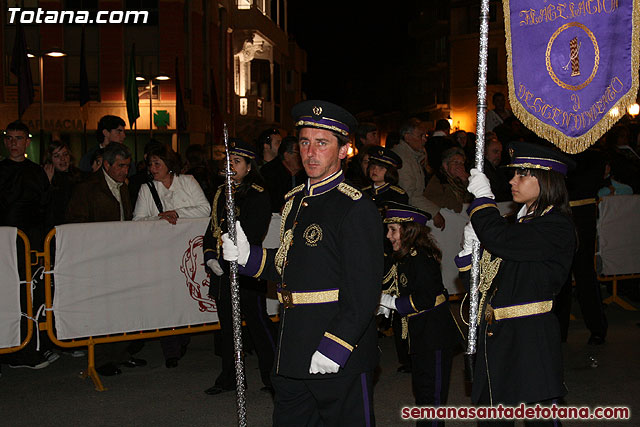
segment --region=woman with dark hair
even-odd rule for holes
[[[459,343],[460,336],[449,308],[448,294],[443,284],[440,269],[441,252],[432,238],[426,224],[431,215],[411,206],[394,203],[390,203],[384,221],[388,228],[386,237],[391,242],[393,249],[393,265],[385,276],[384,280],[379,312],[388,316],[389,310],[393,310],[393,316],[401,316],[401,336],[408,339],[411,363],[412,385],[416,406],[426,406],[437,407],[446,405],[454,347]]]
[[[147,154],[147,167],[154,180],[140,188],[133,216],[133,221],[163,219],[172,224],[176,224],[178,218],[190,218],[207,217],[210,213],[210,206],[201,188],[193,176],[180,174],[181,164],[179,156],[168,145],[158,145],[150,150]]]
[[[54,140],[49,145],[45,162],[43,168],[51,184],[51,204],[47,213],[47,227],[50,228],[54,226],[64,224],[67,207],[74,187],[77,183],[81,182],[84,177],[83,173],[73,165],[73,161],[68,144],[60,141]]]
[[[216,342],[216,352],[222,357],[222,371],[216,379],[215,384],[204,392],[210,395],[214,395],[236,389],[229,269],[228,263],[222,259],[221,242],[221,235],[227,232],[226,213],[226,187],[221,185],[214,196],[211,221],[205,233],[203,245],[205,262],[210,272],[211,281],[208,295],[215,299],[220,325],[220,340]],[[236,218],[240,223],[250,244],[261,245],[268,229],[271,217],[270,198],[264,187],[256,162],[256,152],[253,146],[241,140],[233,139],[229,153],[231,166],[234,173],[232,177],[235,193]],[[265,298],[266,282],[251,277],[239,276],[241,311],[258,356],[261,375],[264,385],[263,390],[273,393],[270,377],[275,354],[275,329],[267,314]]]
[[[147,148],[146,156],[147,168],[153,179],[141,185],[133,215],[133,221],[164,219],[174,226],[179,218],[193,218],[206,217],[210,215],[210,205],[198,183],[193,176],[179,173],[181,165],[179,156],[169,146],[162,144],[155,144]],[[161,338],[160,342],[165,360],[165,365],[168,369],[177,367],[179,359],[184,355],[190,339],[188,335],[175,335]]]
[[[552,312],[553,300],[567,279],[576,247],[575,231],[571,217],[565,177],[569,169],[575,166],[573,160],[553,149],[537,144],[517,142],[511,144],[512,160],[508,167],[515,168],[515,173],[510,182],[514,201],[523,205],[517,216],[517,223],[510,223],[499,214],[488,180],[484,174],[472,168],[468,189],[476,198],[469,207],[470,223],[465,228],[463,249],[455,259],[464,280],[468,282],[473,241],[478,239],[484,250],[480,264],[480,301],[478,318],[469,320],[479,324],[477,349],[471,401],[482,406],[530,404],[538,403],[550,405],[566,394],[563,378],[561,338],[558,317]]]
[[[370,195],[380,210],[390,201],[406,204],[408,203],[408,195],[402,188],[398,186],[398,171],[402,166],[402,160],[396,153],[391,150],[384,147],[376,147],[370,152],[367,170],[367,176],[370,180],[372,184],[363,188],[362,191]]]

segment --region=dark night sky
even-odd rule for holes
[[[402,109],[403,88],[400,80],[405,61],[409,1],[398,2],[334,0],[315,2],[292,0],[289,4],[289,32],[294,36],[300,47],[307,52],[307,72],[303,82],[303,89],[309,99],[320,98],[343,105],[354,113],[370,110],[377,112],[386,112]]]

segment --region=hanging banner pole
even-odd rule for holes
[[[477,103],[477,114],[475,166],[481,173],[484,168],[485,123],[487,106],[486,99],[487,66],[488,48],[489,13],[489,0],[481,0],[480,30]],[[479,242],[473,243],[470,295],[469,320],[469,328],[467,344],[467,350],[465,354],[465,371],[467,380],[472,382],[477,339],[478,299],[480,248]]]
[[[246,413],[245,384],[245,376],[244,365],[242,355],[243,351],[242,344],[242,330],[240,304],[240,297],[238,277],[238,265],[236,260],[230,263],[230,281],[234,352],[234,356],[236,375],[237,414],[238,422],[238,426],[243,427],[247,426]],[[226,207],[228,231],[230,237],[235,244],[237,244],[234,191],[233,187],[232,176],[236,173],[231,170],[228,132],[226,122],[223,127],[226,158],[225,172],[226,176]]]

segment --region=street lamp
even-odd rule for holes
[[[36,55],[30,52],[26,53],[29,58],[33,58],[37,57],[39,62],[39,69],[40,91],[40,155],[42,159],[44,152],[44,75],[43,60],[44,56],[50,56],[48,57],[58,58],[66,56],[65,52],[58,48],[53,48],[43,52],[39,55]]]
[[[146,81],[148,80],[149,84],[148,88],[149,92],[149,96],[150,130],[150,138],[154,137],[153,136],[153,112],[152,107],[153,85],[153,80],[162,81],[170,80],[170,77],[165,73],[160,72],[157,76],[148,79],[143,76],[141,75],[137,75],[136,78],[137,81]]]

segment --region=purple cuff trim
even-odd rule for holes
[[[482,205],[489,204],[491,204],[497,207],[495,200],[487,197],[482,197],[480,198],[476,198],[470,205],[467,210],[467,214],[470,215],[473,210],[478,207]]]
[[[396,306],[397,311],[403,316],[405,316],[409,314],[416,313],[416,311],[413,307],[410,300],[410,296],[402,296],[404,297],[399,297],[395,300]]]
[[[252,245],[250,247],[250,254],[246,264],[244,267],[238,264],[238,272],[243,275],[248,276],[255,276],[259,271],[262,264],[263,250],[262,246]]]
[[[455,263],[459,270],[460,269],[469,266],[472,262],[472,255],[470,254],[462,257],[457,256],[453,259]]]
[[[209,260],[217,259],[217,255],[215,251],[211,250],[206,250],[204,253],[204,260],[205,266]]]
[[[351,354],[351,351],[343,346],[327,337],[323,337],[320,342],[318,346],[317,350],[325,356],[337,363],[342,367],[344,367]]]

